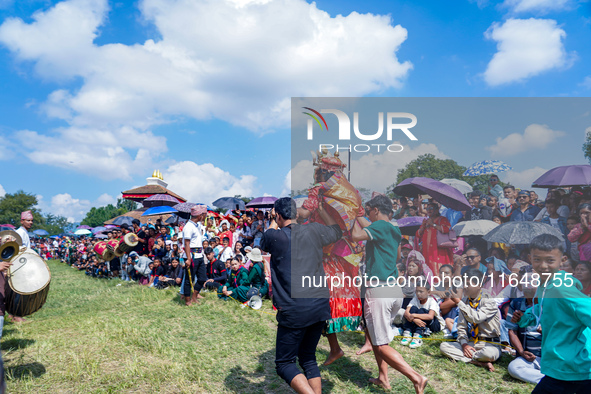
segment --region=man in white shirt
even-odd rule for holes
[[[187,259],[185,265],[185,276],[183,288],[183,297],[187,306],[197,303],[199,298],[203,298],[199,293],[207,279],[206,269],[203,252],[203,240],[204,230],[201,223],[204,219],[207,212],[207,206],[199,204],[191,208],[191,219],[188,221],[183,229],[183,245]],[[191,285],[193,285],[193,292],[191,296]]]
[[[30,210],[21,213],[21,226],[16,231],[20,236],[22,240],[22,246],[29,248],[31,248],[30,238],[29,237],[28,232],[31,228],[33,224],[33,216]]]

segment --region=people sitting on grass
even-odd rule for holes
[[[444,323],[440,311],[438,303],[430,293],[430,287],[426,279],[421,278],[416,281],[415,295],[407,307],[404,313],[404,317],[405,321],[403,325],[404,329],[403,338],[400,345],[408,346],[412,349],[422,346],[423,342],[421,338],[440,331]]]
[[[500,313],[496,301],[482,292],[481,283],[484,275],[479,269],[470,268],[466,273],[466,281],[464,285],[464,294],[466,301],[460,300],[457,294],[451,293],[453,301],[458,303],[459,313],[457,325],[457,342],[442,342],[439,348],[443,354],[457,361],[468,362],[485,368],[492,372],[494,368],[492,364],[501,357],[500,334]]]
[[[440,280],[438,284],[431,293],[438,301],[441,315],[444,321],[444,324],[441,328],[444,333],[444,338],[447,339],[451,338],[454,324],[459,313],[458,304],[457,300],[462,298],[463,288],[457,279],[454,285],[452,273],[453,269],[451,265],[446,264],[440,267],[439,276]],[[452,292],[459,297],[452,299],[451,297]]]
[[[228,278],[228,268],[226,264],[219,259],[215,258],[214,250],[209,247],[203,250],[209,263],[207,266],[207,279],[204,286],[208,289],[213,290],[217,290],[221,286],[225,284]],[[228,263],[232,262],[228,259]]]
[[[541,350],[541,333],[537,324],[521,328],[517,323],[512,321],[515,311],[525,312],[529,308],[533,307],[537,286],[533,286],[533,275],[527,272],[521,280],[523,283],[522,288],[525,298],[517,298],[512,300],[509,305],[507,315],[504,321],[504,325],[508,330],[508,334],[511,345],[516,349],[517,358],[510,363],[508,367],[509,374],[516,379],[531,383],[536,384],[545,376],[540,372]]]
[[[220,286],[219,285],[218,294],[219,298],[227,299],[230,297],[237,300],[241,302],[248,301],[241,297],[242,293],[238,293],[238,289],[246,283],[248,279],[248,271],[242,266],[237,258],[232,258],[230,263],[231,267],[231,273],[226,283]]]
[[[164,276],[165,272],[165,268],[162,266],[160,258],[155,258],[152,264],[152,269],[150,275],[149,287],[154,287],[158,285],[160,277]]]

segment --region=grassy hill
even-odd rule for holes
[[[201,305],[188,308],[180,305],[175,289],[158,290],[115,280],[92,279],[62,263],[51,261],[49,265],[52,273],[51,288],[46,306],[22,323],[5,322],[1,345],[10,393],[284,393],[289,391],[287,385],[275,375],[274,356],[276,324],[270,302],[266,300],[262,311],[251,310],[234,301],[222,301],[210,292]],[[460,364],[439,356],[439,341],[429,341],[421,348],[413,350],[398,345],[394,344],[412,366],[430,378],[429,393],[530,393],[534,386],[513,380],[505,369],[511,357],[504,356],[493,374],[471,365]],[[368,377],[378,375],[372,352],[356,357],[355,352],[363,343],[363,333],[345,333],[338,336],[347,355],[328,367],[321,367],[324,392],[341,393],[384,392],[367,384]],[[414,393],[410,382],[391,369],[392,392]],[[323,362],[328,353],[328,342],[322,338],[317,353],[319,362]]]

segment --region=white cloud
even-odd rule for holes
[[[497,51],[489,63],[483,77],[488,85],[494,86],[521,81],[550,70],[570,67],[574,58],[574,54],[568,55],[564,48],[563,40],[566,36],[565,31],[559,27],[555,20],[529,18],[531,19],[508,19],[504,24],[494,23],[485,33],[486,38],[497,42]]]
[[[551,129],[547,125],[533,124],[527,126],[523,134],[515,133],[509,135],[503,138],[499,136],[496,140],[496,144],[485,148],[490,151],[493,157],[500,156],[508,156],[517,154],[529,150],[537,149],[538,150],[546,148],[549,144],[558,138],[565,135],[565,133],[561,131],[556,131]]]
[[[132,175],[145,173],[145,167],[150,168],[154,166],[154,160],[167,151],[166,139],[148,132],[141,132],[130,127],[121,127],[116,130],[70,127],[57,130],[53,136],[44,135],[34,131],[22,130],[16,133],[15,137],[24,148],[23,152],[33,163],[50,165],[73,170],[105,179],[131,179]]]
[[[588,89],[591,89],[591,76],[586,76],[583,81],[580,85]]]
[[[237,195],[248,196],[254,196],[256,191],[255,183],[257,179],[254,175],[243,175],[238,178],[210,163],[200,164],[190,161],[184,161],[169,166],[167,170],[163,171],[164,178],[168,183],[168,188],[186,199],[190,202],[210,204],[218,198]]]
[[[416,159],[421,155],[428,154],[432,154],[441,159],[449,159],[449,157],[442,152],[433,144],[421,144],[413,148],[403,144],[404,148],[402,152],[398,153],[387,152],[383,153],[368,154],[364,154],[361,158],[352,160],[351,165],[351,183],[358,188],[366,188],[372,191],[385,192],[388,187],[395,183],[398,170],[404,168],[407,164]],[[308,189],[313,181],[313,166],[311,160],[302,160],[295,165],[291,171],[291,188],[294,190]]]
[[[533,12],[546,13],[552,11],[557,11],[565,9],[570,5],[571,0],[505,0],[501,6],[505,8],[509,8],[512,12],[516,13]]]
[[[14,155],[13,151],[14,147],[12,143],[6,138],[2,136],[0,136],[0,160],[6,160],[11,159]]]
[[[506,172],[499,175],[500,178],[503,182],[508,183],[518,188],[525,189],[527,190],[531,188],[532,182],[549,170],[539,167],[535,167],[521,171],[517,171],[511,170]]]
[[[2,185],[0,185],[0,198],[5,196],[6,194],[6,192]]]
[[[148,40],[144,44],[126,45],[117,43],[98,46],[93,43],[107,17],[107,1],[70,0],[59,3],[47,11],[34,14],[32,23],[10,17],[0,27],[0,42],[9,48],[19,61],[33,61],[38,74],[51,81],[81,77],[83,84],[78,91],[58,90],[51,94],[43,108],[48,115],[65,119],[74,126],[126,125],[139,128],[168,121],[179,115],[200,119],[215,117],[256,131],[289,125],[289,99],[298,96],[359,96],[401,85],[412,66],[408,61],[400,62],[395,54],[407,37],[407,31],[399,25],[393,26],[390,16],[354,13],[334,17],[303,0],[143,0],[139,6],[143,18],[154,25],[162,39],[158,41]]]
[[[37,195],[38,204],[37,207],[45,214],[50,213],[56,216],[61,216],[66,217],[69,222],[72,223],[81,221],[85,217],[87,212],[93,207],[98,207],[116,203],[115,198],[105,193],[98,198],[93,202],[86,199],[80,199],[72,197],[69,193],[63,193],[53,196],[48,203],[42,195]]]

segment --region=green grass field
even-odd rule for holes
[[[274,348],[276,325],[270,301],[265,301],[263,312],[241,307],[236,301],[221,301],[210,292],[201,305],[188,308],[180,305],[176,289],[158,290],[115,280],[92,279],[62,263],[51,261],[49,265],[52,272],[51,290],[46,305],[23,323],[5,323],[1,346],[7,374],[9,393],[283,393],[291,390],[275,375]],[[427,393],[530,393],[534,386],[513,380],[505,370],[511,357],[503,356],[493,374],[474,366],[457,363],[439,356],[439,341],[429,341],[421,348],[413,350],[400,346],[394,341],[393,345],[412,366],[430,379]],[[368,386],[368,378],[377,374],[373,353],[355,356],[365,337],[360,333],[343,333],[338,336],[347,355],[328,367],[321,367],[324,392],[345,393],[383,392],[380,388]],[[391,392],[414,393],[410,382],[390,368]],[[316,354],[322,363],[328,354],[328,342],[322,338]]]

